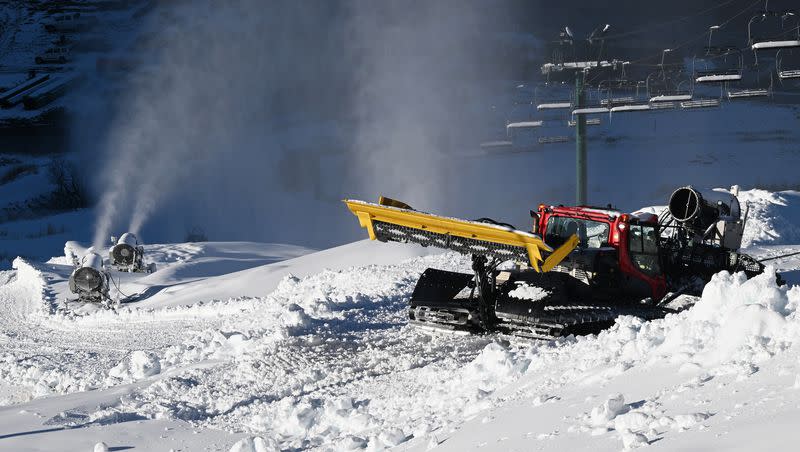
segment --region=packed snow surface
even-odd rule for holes
[[[75,304],[64,283],[71,269],[67,256],[40,263],[18,258],[12,270],[0,274],[0,447],[10,450],[104,450],[207,450],[240,451],[313,450],[574,450],[615,451],[647,446],[655,450],[752,450],[756,446],[788,450],[795,444],[789,427],[800,421],[800,287],[776,285],[775,270],[795,282],[800,256],[774,260],[766,273],[747,281],[742,274],[717,273],[694,307],[652,322],[622,316],[611,329],[593,336],[533,342],[492,335],[470,336],[432,333],[407,326],[407,301],[421,272],[429,267],[468,272],[470,259],[452,253],[434,254],[422,247],[364,241],[320,252],[282,245],[239,243],[146,245],[146,258],[160,269],[151,275],[113,273],[119,306],[111,310]],[[800,250],[795,223],[797,192],[747,191],[739,196],[751,206],[745,241],[754,255],[765,257]],[[521,285],[511,292],[529,300],[546,295],[539,288]],[[66,250],[79,254],[87,250],[72,242]]]

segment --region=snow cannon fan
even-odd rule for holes
[[[102,256],[92,252],[84,256],[79,266],[74,270],[69,279],[69,287],[71,292],[78,295],[79,301],[86,302],[97,302],[102,303],[110,301],[109,293],[109,278],[104,266]]]
[[[125,233],[117,240],[112,236],[112,242],[116,242],[109,252],[109,257],[112,265],[119,271],[132,272],[144,272],[151,273],[155,271],[155,265],[151,264],[147,266],[144,265],[144,247],[140,245],[136,236],[132,233]]]
[[[687,186],[676,189],[670,197],[668,209],[674,219],[686,232],[691,242],[711,244],[726,249],[735,251],[740,248],[747,215],[747,211],[742,214],[740,204],[737,197],[739,189],[735,186],[731,192],[717,191],[701,191],[691,186]]]

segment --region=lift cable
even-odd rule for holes
[[[643,67],[683,67],[684,63],[677,63],[663,64],[655,63],[649,64],[644,62],[651,59],[656,59],[662,57],[662,52],[646,56],[639,59],[628,62],[628,65]],[[748,6],[720,24],[719,27],[723,27],[752,9],[755,6],[761,3],[761,0],[756,0]],[[683,48],[707,36],[709,32],[705,31],[675,46],[670,47],[671,51]],[[785,30],[778,34],[769,38],[778,37],[795,30],[800,26]],[[587,84],[593,83],[602,75],[596,74],[587,80]],[[739,49],[741,51],[749,50],[750,46]]]
[[[755,6],[761,3],[761,0],[756,0],[748,6],[718,25],[723,27],[750,10]],[[708,33],[707,31],[703,31],[703,32],[675,46],[669,48],[673,51],[684,47],[702,38],[706,37]],[[656,54],[652,54],[630,62],[629,65],[637,65],[644,66],[647,64],[641,64],[644,62],[651,59],[661,58],[663,52],[659,52]],[[662,66],[659,64],[650,64],[649,66]]]
[[[692,18],[699,16],[728,5],[738,0],[728,0],[728,1],[711,7],[695,13],[673,19],[643,28],[640,29],[609,36],[605,39],[612,39],[632,36],[649,33],[653,30],[677,23]]]
[[[721,4],[696,13],[692,14],[660,24],[631,32],[622,33],[606,37],[605,39],[611,39],[623,37],[628,35],[637,34],[643,31],[649,31],[664,25],[664,24],[677,22],[689,18],[701,15],[731,3],[736,0],[730,0]],[[722,23],[718,26],[723,27],[761,3],[763,0],[756,0]],[[694,42],[705,38],[708,34],[707,30],[702,33],[687,40],[670,49],[675,50],[680,49]],[[646,66],[642,62],[663,56],[661,51],[657,54],[650,55],[627,63],[627,64],[637,66]],[[592,75],[590,74],[585,83],[588,84],[594,84],[602,75],[598,73]],[[674,66],[673,65],[657,64],[658,67]],[[676,64],[675,66],[682,66],[682,64]]]

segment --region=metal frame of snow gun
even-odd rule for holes
[[[513,260],[528,262],[537,272],[547,272],[563,260],[578,244],[578,238],[574,235],[565,243],[555,250],[546,244],[539,236],[500,225],[439,216],[414,210],[406,204],[389,198],[380,197],[379,205],[357,200],[343,200],[349,209],[359,220],[361,227],[366,228],[371,240],[409,242],[456,251],[467,255],[491,257],[504,261]],[[542,256],[543,252],[549,255],[545,260]]]

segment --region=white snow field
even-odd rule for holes
[[[107,309],[74,303],[64,284],[71,270],[67,257],[57,257],[44,264],[16,258],[13,269],[0,275],[0,451],[76,451],[107,450],[182,451],[373,450],[566,450],[619,451],[646,445],[651,450],[790,450],[797,444],[791,427],[800,422],[800,293],[800,256],[777,260],[767,273],[746,282],[741,274],[718,273],[693,308],[650,322],[622,316],[611,329],[595,336],[534,342],[493,335],[475,336],[433,333],[406,326],[406,305],[418,275],[427,267],[468,271],[469,258],[414,246],[363,241],[319,252],[285,245],[245,243],[195,243],[146,246],[147,259],[156,263],[159,271],[149,275],[112,273],[119,284],[119,308]],[[748,251],[761,258],[800,250],[800,193],[751,190],[739,195],[752,206],[745,240]],[[776,287],[775,268],[790,281],[790,286]],[[81,253],[80,246],[70,242],[67,248]]]

